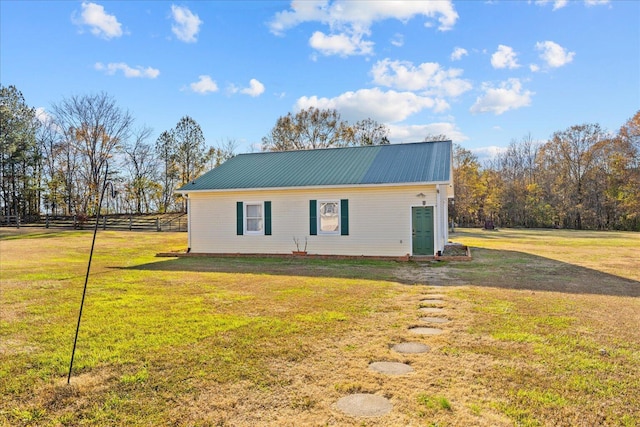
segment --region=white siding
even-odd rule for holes
[[[239,253],[290,254],[296,247],[293,238],[298,238],[302,246],[306,237],[308,241],[307,250],[308,254],[330,255],[403,256],[412,252],[411,231],[411,206],[434,206],[435,220],[444,225],[434,224],[436,251],[442,250],[447,228],[446,205],[446,190],[438,197],[435,185],[419,186],[309,189],[268,190],[205,192],[190,192],[189,235],[191,253]],[[349,235],[309,235],[309,202],[311,200],[349,200]],[[236,235],[236,203],[240,201],[271,201],[272,235]],[[445,203],[444,210],[435,204],[441,205],[443,199]],[[421,192],[426,197],[417,197]]]

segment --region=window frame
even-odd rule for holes
[[[265,235],[265,220],[266,222],[265,214],[265,210],[264,201],[250,201],[246,202],[243,202],[243,233],[246,235]],[[252,231],[248,230],[248,223],[249,219],[260,219],[262,223],[261,230],[257,231]],[[247,206],[253,206],[260,205],[261,217],[249,217],[247,210]]]
[[[317,199],[317,235],[341,235],[342,220],[341,215],[341,199],[333,199],[321,200]],[[338,225],[337,230],[333,231],[323,231],[321,225],[322,218],[321,211],[322,204],[332,203],[336,205],[336,214],[338,221]]]

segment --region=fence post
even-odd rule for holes
[[[45,228],[49,228],[49,224],[50,218],[47,214],[46,219],[46,223]]]
[[[129,219],[129,231],[133,230],[132,229],[132,217],[130,214]]]
[[[106,214],[103,218],[103,230],[106,230]]]
[[[157,232],[161,231],[160,228],[159,218],[157,216],[156,219],[156,230]]]
[[[77,227],[77,218],[75,214],[73,217],[73,228],[76,229]]]
[[[20,226],[20,216],[18,215],[16,217],[16,221],[17,227],[19,230]]]

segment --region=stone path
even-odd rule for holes
[[[378,417],[389,413],[393,408],[393,404],[386,398],[374,394],[359,393],[346,396],[338,400],[336,404],[337,409],[348,415],[355,417]],[[415,370],[408,364],[386,361],[379,361],[369,364],[369,370],[386,375],[402,375],[409,374]],[[447,311],[441,307],[446,305],[444,300],[447,296],[440,294],[432,294],[428,293],[420,301],[419,313],[443,314]],[[403,342],[394,345],[391,349],[400,354],[420,354],[430,352],[430,346],[419,342]],[[427,337],[441,334],[445,332],[442,328],[412,326],[407,329],[411,333]],[[419,317],[420,322],[431,324],[443,325],[450,322],[447,317]]]

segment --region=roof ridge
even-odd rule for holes
[[[452,140],[429,141],[406,142],[386,144],[369,145],[351,146],[334,147],[318,148],[308,148],[287,150],[273,151],[260,151],[256,152],[240,153],[235,156],[248,155],[268,154],[291,153],[305,152],[322,151],[332,150],[353,149],[357,149],[379,147],[383,147],[402,146],[424,144],[447,142],[452,142]]]

